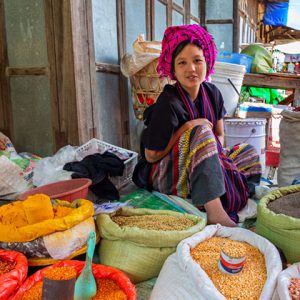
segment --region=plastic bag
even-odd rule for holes
[[[111,279],[116,282],[119,287],[125,292],[129,300],[136,300],[136,293],[135,286],[131,283],[129,279],[125,274],[118,270],[113,268],[97,264],[92,264],[92,270],[95,278],[107,278]],[[85,263],[82,261],[70,260],[66,260],[40,270],[35,273],[28,278],[13,297],[9,300],[19,300],[22,295],[28,290],[33,287],[36,283],[42,281],[42,274],[44,270],[67,266],[72,267],[77,271],[77,278],[81,272],[83,268]],[[39,300],[38,298],[34,300]]]
[[[63,170],[64,165],[69,162],[76,161],[76,148],[69,145],[62,148],[53,156],[44,158],[38,162],[36,164],[33,174],[33,183],[35,186],[39,186],[59,181],[71,179],[72,172],[70,172]]]
[[[121,69],[123,76],[130,77],[142,69],[147,65],[159,57],[161,49],[161,42],[153,41],[144,41],[143,35],[139,35],[135,42],[133,44],[133,50],[134,50],[133,54],[126,54],[122,57],[121,62]]]
[[[0,276],[0,300],[5,300],[9,298],[22,284],[25,279],[26,279],[28,270],[28,263],[26,257],[22,254],[16,251],[12,251],[0,249],[0,259],[7,260],[13,262],[17,262],[13,270]]]
[[[281,300],[292,299],[289,294],[289,290],[288,289],[290,282],[291,278],[300,278],[300,263],[296,263],[284,270],[280,273],[277,279],[277,285],[276,290],[274,296],[271,300]]]
[[[150,298],[150,300],[178,300],[184,299],[213,300],[226,299],[215,287],[213,283],[204,271],[192,258],[190,254],[190,249],[193,248],[201,242],[211,237],[215,236],[228,237],[234,240],[244,241],[257,248],[264,254],[267,273],[267,278],[260,299],[271,299],[275,289],[276,279],[282,268],[280,257],[276,248],[266,239],[246,229],[222,227],[221,225],[210,225],[205,227],[203,231],[193,235],[193,236],[182,241],[177,247],[176,253],[168,257],[158,277]]]
[[[1,155],[0,158],[0,198],[3,199],[11,200],[15,199],[17,195],[24,192],[33,187],[31,180],[26,180],[23,175],[23,170],[5,156]]]
[[[0,199],[14,200],[19,194],[24,192],[33,187],[32,181],[33,171],[36,161],[40,159],[38,156],[28,153],[22,153],[18,154],[15,149],[9,138],[0,132]]]
[[[251,73],[269,73],[272,69],[272,56],[270,52],[263,47],[259,45],[252,44],[244,48],[241,52],[243,54],[249,55],[253,57],[252,65],[251,69]]]

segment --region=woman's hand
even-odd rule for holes
[[[188,129],[192,128],[196,126],[203,125],[201,126],[205,125],[209,126],[212,130],[213,126],[213,125],[208,119],[204,118],[199,118],[197,119],[192,120],[185,122],[187,123],[185,123]]]

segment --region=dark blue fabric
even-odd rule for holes
[[[287,24],[288,15],[289,3],[287,2],[270,2],[267,0],[265,0],[265,3],[266,7],[263,22],[265,25],[282,26],[286,26]]]

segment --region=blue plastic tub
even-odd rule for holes
[[[248,55],[243,54],[226,52],[223,52],[219,54],[217,58],[217,61],[228,63],[243,65],[246,67],[246,72],[249,73],[251,72],[251,68],[253,57]]]

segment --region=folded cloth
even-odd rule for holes
[[[88,178],[92,180],[92,185],[90,188],[97,197],[104,198],[111,200],[119,199],[119,195],[118,191],[111,181],[109,180],[108,176],[122,176],[125,167],[124,162],[120,159],[114,154],[107,151],[102,154],[99,153],[87,156],[82,161],[78,162],[71,162],[64,165],[63,169],[67,171],[73,171],[72,178]]]

